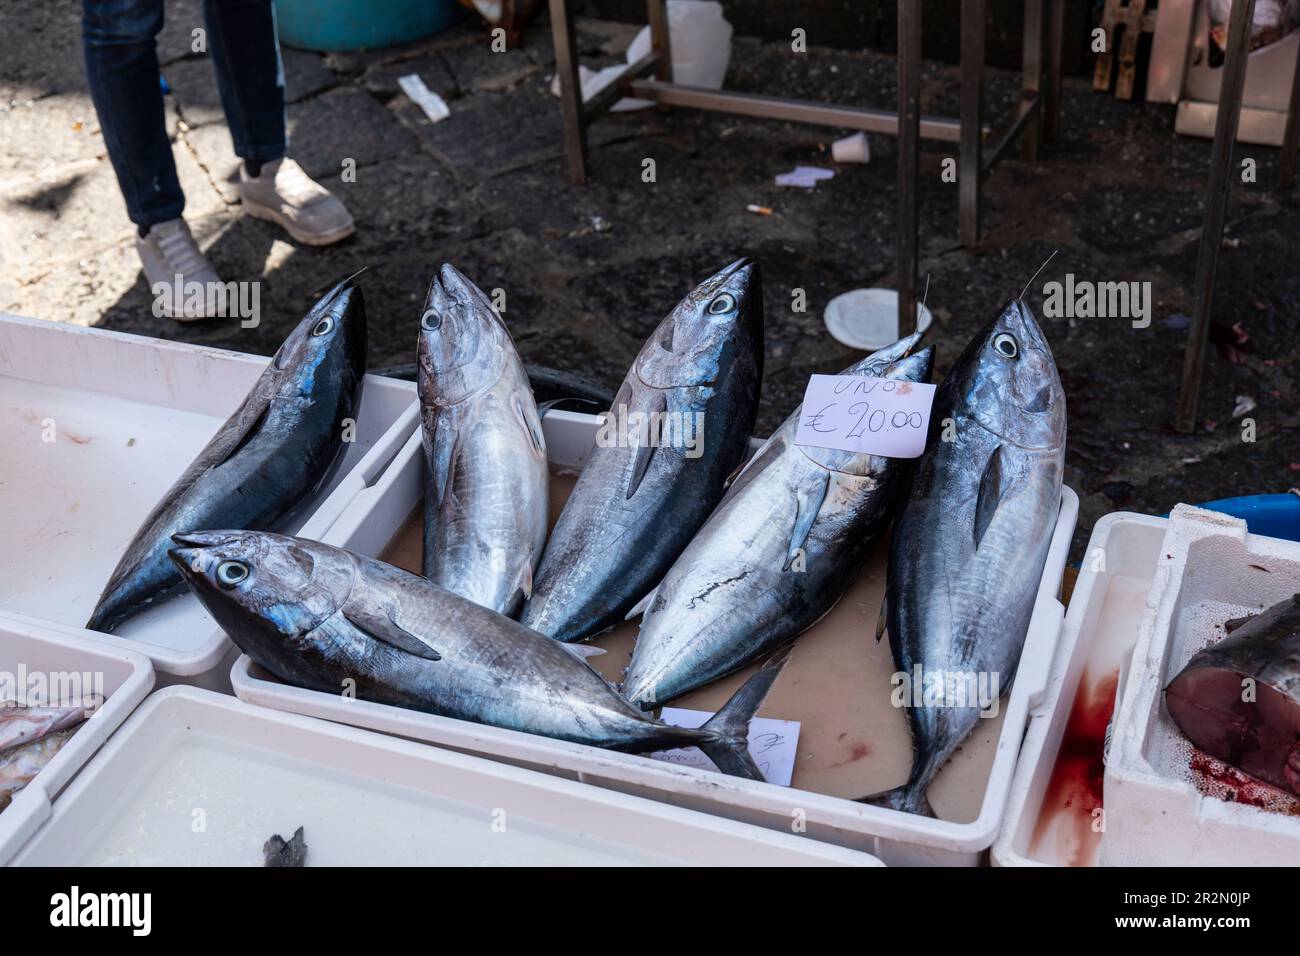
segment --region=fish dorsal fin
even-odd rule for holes
[[[382,608],[374,609],[350,607],[343,610],[344,617],[351,623],[377,640],[415,656],[432,661],[441,661],[441,656],[427,643],[398,624],[393,615],[391,609]]]
[[[887,618],[888,598],[886,594],[882,599],[881,605],[875,628],[875,638],[878,644],[881,641],[887,629]]]
[[[1001,465],[1001,445],[995,448],[986,465],[980,481],[978,498],[976,507],[973,532],[974,544],[977,549],[999,505],[1003,490],[1003,483]]]
[[[237,441],[214,467],[218,467],[225,464],[231,460],[241,451],[250,444],[255,437],[260,434],[266,423],[271,409],[271,403],[267,402],[250,422]]]
[[[821,471],[817,477],[800,485],[796,491],[797,513],[788,547],[784,569],[790,569],[798,553],[803,547],[826,497],[830,476],[829,472]]]
[[[653,457],[658,448],[659,436],[653,433],[653,421],[651,417],[657,414],[661,415],[667,411],[667,397],[664,391],[656,389],[650,391],[649,401],[644,409],[638,409],[645,417],[645,431],[638,435],[639,443],[635,450],[625,498],[629,500],[634,496],[642,481]]]

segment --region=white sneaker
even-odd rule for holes
[[[185,220],[178,218],[152,226],[147,236],[135,238],[146,281],[154,297],[154,314],[182,321],[194,321],[211,317],[207,306],[208,296],[187,295],[186,289],[193,290],[196,284],[205,290],[221,282],[216,271],[200,251]]]
[[[354,222],[343,203],[322,186],[309,177],[293,159],[284,158],[263,165],[257,177],[250,177],[241,163],[239,192],[246,211],[258,218],[278,223],[297,241],[308,245],[321,246],[332,244],[354,233]]]

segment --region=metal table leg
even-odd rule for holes
[[[1021,158],[1030,162],[1036,161],[1043,138],[1043,115],[1041,99],[1044,87],[1044,0],[1024,0],[1024,21],[1022,47],[1022,104],[1037,101],[1038,105],[1021,141]]]
[[[901,334],[915,328],[918,275],[918,202],[921,64],[921,4],[902,0],[898,5],[898,202],[897,260],[899,301],[899,330]]]
[[[1059,129],[1060,113],[1060,101],[1065,13],[1064,0],[1047,0],[1046,21],[1046,62],[1044,74],[1043,96],[1041,101],[1042,125],[1042,141],[1049,146],[1056,141]]]
[[[1300,56],[1297,56],[1282,147],[1279,169],[1279,186],[1284,189],[1290,189],[1295,184],[1297,160],[1297,150],[1300,145]]]
[[[564,125],[565,141],[571,179],[576,185],[586,182],[586,132],[573,19],[566,0],[549,0],[549,6]]]
[[[1220,91],[1214,143],[1212,149],[1206,214],[1199,243],[1194,286],[1195,306],[1187,345],[1176,426],[1180,432],[1189,433],[1194,430],[1205,352],[1211,320],[1216,270],[1233,171],[1232,154],[1240,115],[1248,57],[1248,46],[1255,0],[1237,0],[1232,5],[1228,29],[1227,48]]]
[[[983,86],[987,0],[961,0],[960,57],[961,84],[960,126],[961,134],[958,169],[959,205],[959,232],[961,244],[969,248],[978,244],[979,237],[981,192],[983,175],[982,135],[984,107]],[[909,4],[900,0],[900,9]],[[1027,0],[1028,6],[1037,0]]]
[[[660,54],[660,64],[656,72],[656,78],[663,82],[672,82],[672,73],[670,33],[665,0],[647,0],[648,21],[651,29],[651,43],[652,51]]]

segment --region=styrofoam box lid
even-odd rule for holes
[[[148,694],[154,683],[154,672],[146,656],[102,643],[92,638],[51,630],[36,619],[0,612],[0,673],[21,699],[34,704],[68,696],[78,698],[90,693],[103,693],[104,704],[91,718],[79,726],[48,765],[0,813],[0,865],[5,864],[33,832],[51,815],[51,801]]]
[[[782,865],[882,865],[869,855],[481,759],[323,721],[269,710],[191,687],[171,687],[153,694],[56,801],[52,815],[16,857],[16,865],[263,865],[263,844],[275,833],[287,838],[303,826],[309,865],[598,865],[623,864]]]
[[[245,396],[270,359],[211,348],[0,314],[0,430],[7,448],[0,460],[0,527],[6,528],[8,546],[0,555],[0,608],[81,629],[114,568],[145,517]],[[329,485],[283,530],[315,537],[336,520],[360,490],[373,483],[419,422],[413,384],[367,375],[355,435]],[[218,664],[230,644],[192,595],[185,594],[127,621],[109,640],[149,655],[159,670],[178,675],[198,675]]]
[[[1223,637],[1222,622],[1256,612],[1300,592],[1300,543],[1249,534],[1244,520],[1180,504],[1172,511],[1117,717],[1106,773],[1106,830],[1102,839],[1102,863],[1184,865],[1295,865],[1300,862],[1300,818],[1202,794],[1193,778],[1192,745],[1182,736],[1165,707],[1163,690],[1194,654]]]
[[[1029,710],[1043,698],[1064,611],[1057,597],[1078,510],[1078,496],[1066,486],[1021,660],[1004,708],[1005,718],[978,817],[973,822],[961,823],[908,814],[822,793],[783,787],[577,744],[359,700],[343,701],[337,696],[281,684],[255,668],[244,654],[231,670],[231,683],[241,700],[423,740],[580,778],[586,781],[777,828],[786,828],[794,817],[805,820],[809,834],[819,839],[869,850],[891,863],[975,865],[996,838]],[[365,490],[320,540],[361,553],[379,555],[422,497],[424,486],[420,436],[414,433],[378,483]],[[585,414],[553,411],[542,419],[548,454],[554,467],[581,468],[594,444],[599,418]]]

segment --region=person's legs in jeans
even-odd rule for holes
[[[155,39],[163,24],[163,0],[83,0],[83,46],[88,82],[110,160],[115,170],[131,221],[145,231],[155,224],[179,218],[185,204],[166,130]]]
[[[284,80],[276,32],[272,0],[204,0],[204,12],[208,33],[208,48],[213,58],[218,87],[236,155],[244,160],[249,174],[256,175],[263,163],[270,163],[284,156],[286,144]]]

